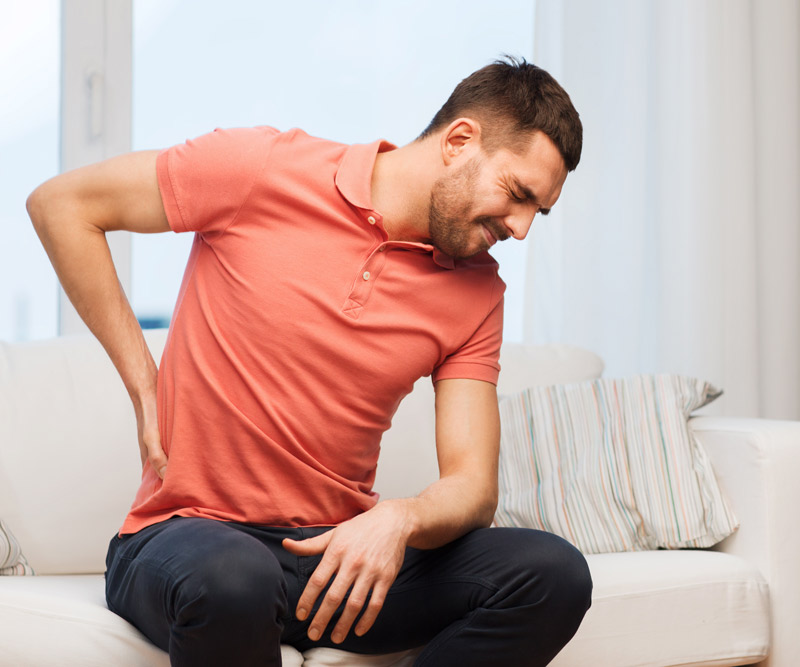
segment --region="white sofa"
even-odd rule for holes
[[[104,557],[108,541],[120,524],[138,484],[139,465],[133,413],[121,383],[101,347],[88,335],[24,344],[0,344],[0,517],[16,536],[37,577],[0,577],[0,667],[168,666],[168,656],[105,607],[103,588]],[[650,665],[760,665],[764,667],[793,667],[800,664],[800,533],[795,512],[800,503],[800,423],[745,419],[694,417],[693,428],[708,450],[742,527],[715,551],[662,551],[588,556],[594,582],[593,605],[575,638],[552,663],[557,667],[627,667]],[[430,379],[423,379],[401,406],[384,441],[376,488],[387,498],[416,493],[436,477]],[[526,347],[508,344],[503,350],[500,392],[509,393],[531,385],[588,380],[602,373],[602,361],[590,353],[564,346]],[[283,663],[288,666],[364,665],[369,667],[411,665],[414,653],[364,658],[332,649],[315,649],[302,654],[285,646]],[[147,332],[157,358],[166,334]]]

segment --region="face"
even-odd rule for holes
[[[431,191],[428,220],[431,242],[438,249],[454,258],[466,258],[491,247],[494,243],[512,237],[522,240],[526,236],[536,213],[547,214],[559,197],[567,172],[558,149],[546,135],[538,132],[533,134],[530,144],[520,155],[506,149],[499,149],[490,155],[479,149],[460,161],[454,160],[449,167],[451,171],[437,180]]]

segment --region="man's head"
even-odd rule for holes
[[[508,237],[525,238],[536,213],[546,215],[559,197],[567,172],[575,168],[580,158],[582,135],[580,120],[566,93],[552,77],[543,70],[524,61],[496,62],[474,73],[461,82],[418,141],[434,140],[442,160],[441,171],[432,186],[428,208],[428,236],[435,247],[456,258],[469,257]]]
[[[453,258],[466,258],[489,248],[496,242],[512,237],[520,240],[525,238],[537,213],[547,215],[559,196],[567,174],[563,159],[552,141],[541,132],[534,132],[519,153],[500,147],[488,156],[474,140],[476,129],[474,121],[465,119],[453,123],[441,139],[445,156],[445,171],[432,185],[428,206],[428,235],[433,245]]]
[[[481,125],[481,140],[484,151],[489,154],[502,147],[517,153],[526,148],[532,134],[538,130],[548,136],[560,153],[568,172],[573,171],[579,163],[582,146],[582,125],[568,95],[548,72],[522,59],[508,57],[480,69],[461,81],[421,135],[422,139],[443,129],[459,117],[470,117]]]

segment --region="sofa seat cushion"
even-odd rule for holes
[[[149,642],[129,624],[105,608],[103,575],[73,575],[66,576],[7,577],[0,579],[0,625],[4,639],[0,644],[0,664],[27,667],[38,665],[63,665],[67,667],[114,665],[122,667],[168,667],[168,656]]]
[[[767,656],[770,643],[770,619],[768,586],[761,574],[745,560],[720,552],[695,550],[676,551],[661,550],[627,553],[600,554],[587,556],[594,583],[593,603],[576,635],[551,664],[555,667],[577,667],[600,664],[604,665],[648,667],[702,665],[729,666],[755,664]]]
[[[552,663],[555,667],[581,667],[598,664],[620,667],[694,664],[728,666],[756,663],[767,654],[769,643],[769,614],[767,586],[760,574],[743,560],[723,553],[700,551],[660,551],[588,556],[594,582],[593,604],[575,638]],[[169,659],[129,624],[105,608],[103,575],[0,577],[0,665],[31,667],[57,664],[63,666],[168,667]],[[285,645],[282,652],[285,667],[410,667],[416,652],[378,656],[359,656],[332,649],[313,649],[302,654]]]
[[[57,665],[63,667],[169,667],[169,655],[153,645],[129,623],[107,609],[104,594],[104,579],[102,575],[58,575],[29,577],[0,577],[0,664],[18,667],[40,667],[44,665]],[[283,667],[302,667],[303,655],[291,647],[285,645],[282,650]]]

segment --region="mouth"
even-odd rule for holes
[[[497,239],[488,227],[484,224],[482,227],[484,234],[484,236],[487,242],[489,247],[492,247],[496,243]]]

